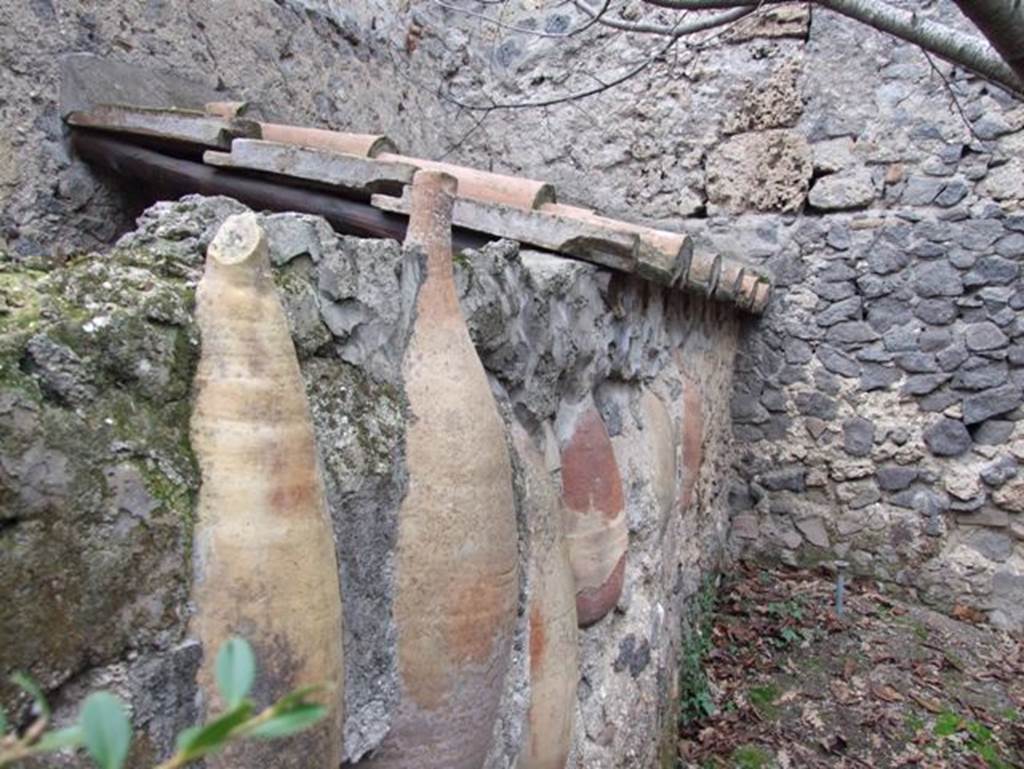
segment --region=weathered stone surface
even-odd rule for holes
[[[1000,445],[1006,443],[1009,439],[1014,429],[1014,422],[1005,420],[990,419],[983,422],[974,429],[973,436],[974,442],[983,445]]]
[[[1024,477],[1017,476],[1014,480],[1010,480],[992,494],[993,501],[1001,507],[1013,513],[1024,513]]]
[[[830,540],[821,518],[815,517],[796,521],[795,526],[811,545],[821,548],[828,548],[830,545]]]
[[[921,206],[933,203],[945,186],[944,180],[920,176],[913,176],[907,180],[901,195],[901,202],[907,205]]]
[[[957,420],[942,418],[923,431],[923,439],[929,450],[937,456],[958,456],[966,452],[971,446],[971,437],[963,423]]]
[[[783,128],[734,136],[718,145],[708,157],[706,169],[706,184],[710,201],[730,211],[738,211],[750,208],[763,211],[796,211],[803,205],[812,171],[811,148],[800,134]]]
[[[727,133],[790,127],[797,122],[802,110],[802,106],[797,81],[799,69],[793,61],[784,64],[766,77],[750,84],[744,92],[740,108],[726,118],[722,129]]]
[[[5,640],[0,651],[0,668],[24,670],[52,692],[90,667],[116,664],[134,648],[154,648],[170,663],[170,649],[183,638],[183,606],[191,578],[189,554],[194,493],[200,479],[187,437],[191,379],[197,351],[195,325],[188,310],[194,289],[151,254],[126,249],[104,257],[80,260],[62,271],[37,272],[6,262],[0,269],[0,287],[7,309],[0,318],[0,490],[4,556],[0,561],[0,577],[7,589],[0,611]],[[180,702],[190,702],[195,692],[193,678],[172,687]],[[5,678],[0,693],[10,714],[13,693]],[[194,676],[195,666],[181,666]]]
[[[966,425],[975,424],[1010,411],[1020,405],[1024,399],[1021,388],[1013,383],[1004,386],[988,390],[964,399],[963,404],[963,418]]]
[[[870,455],[875,435],[875,425],[871,420],[860,418],[854,418],[843,423],[843,448],[849,455],[861,457]]]
[[[893,465],[879,467],[876,472],[876,480],[880,488],[885,491],[899,491],[909,487],[918,477],[919,473],[918,468]]]
[[[913,271],[913,286],[918,296],[929,297],[958,296],[963,293],[963,283],[959,270],[944,262],[930,262],[919,264]]]
[[[1004,455],[982,468],[980,475],[981,479],[987,484],[992,487],[998,488],[1018,474],[1018,462],[1014,457]]]
[[[61,713],[70,714],[80,699],[64,676],[91,676],[97,663],[118,680],[136,681],[119,690],[147,720],[155,752],[166,754],[175,733],[196,719],[193,682],[201,650],[182,651],[181,608],[191,569],[186,557],[195,473],[185,433],[196,348],[190,298],[205,246],[224,217],[244,209],[226,199],[189,199],[151,209],[113,255],[83,258],[49,274],[20,271],[14,292],[8,265],[0,269],[0,297],[14,311],[0,317],[0,339],[18,342],[0,356],[0,390],[11,385],[17,400],[0,399],[0,429],[6,433],[0,453],[0,487],[18,489],[12,531],[28,549],[2,564],[21,569],[29,555],[69,565],[65,596],[91,591],[61,616],[86,628],[105,628],[119,611],[146,618],[125,623],[126,634],[47,636],[32,628],[49,626],[45,590],[17,580],[40,595],[32,615],[23,613],[24,662],[49,689]],[[397,698],[389,564],[395,543],[396,515],[406,484],[404,395],[396,364],[401,349],[402,253],[397,244],[340,237],[311,216],[277,215],[265,218],[278,287],[306,381],[345,587],[348,708],[345,749],[350,761],[366,754],[387,734]],[[707,387],[701,445],[706,463],[726,467],[727,392],[736,325],[727,314],[693,327],[642,284],[619,286],[614,300],[632,320],[621,325],[606,298],[607,272],[503,244],[463,254],[455,267],[459,296],[473,339],[499,391],[510,392],[505,411],[551,419],[564,391],[589,392],[610,376],[639,395],[641,383],[674,369],[649,351],[674,346]],[[640,692],[656,692],[655,671],[675,665],[678,590],[690,596],[700,584],[695,565],[680,587],[676,556],[694,565],[716,550],[707,532],[680,534],[694,517],[668,516],[663,536],[639,538],[631,558],[639,577],[623,574],[627,589],[612,615],[592,628],[580,654],[587,678],[621,691],[607,707],[629,708],[635,721]],[[76,380],[94,383],[96,394],[73,410],[56,390],[42,390],[50,369],[6,365],[21,360],[29,340],[43,333],[77,355]],[[529,684],[524,658],[517,657],[506,681],[491,766],[506,766],[516,757]],[[623,638],[646,639],[650,662],[634,677],[614,675],[612,663]],[[115,548],[119,563],[140,563],[144,571],[125,583],[123,574],[92,571],[83,579],[75,564]],[[73,498],[80,515],[73,542],[28,534],[55,515],[62,515]],[[659,699],[654,696],[637,726],[621,732],[641,747],[658,731]],[[32,668],[48,636],[61,644],[48,658],[68,661],[61,667]],[[701,493],[701,516],[720,509],[717,483]],[[601,751],[585,729],[578,734],[574,751]],[[163,708],[149,708],[151,682],[159,680]],[[517,626],[517,643],[526,643],[526,614]],[[678,374],[669,373],[668,392],[679,393]],[[631,521],[654,513],[630,506]],[[129,662],[128,649],[142,650]]]
[[[876,192],[870,173],[867,169],[856,169],[848,171],[830,174],[816,180],[807,199],[811,206],[822,211],[836,211],[863,208],[869,205],[875,198]]]

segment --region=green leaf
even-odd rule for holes
[[[232,709],[238,706],[248,694],[253,684],[256,669],[254,654],[248,642],[241,638],[236,637],[230,639],[223,644],[218,652],[216,662],[216,678],[218,689],[228,708]]]
[[[92,694],[84,702],[80,718],[80,723],[84,733],[84,741],[89,754],[101,769],[121,769],[127,756],[131,739],[131,726],[123,705],[119,699],[108,692],[101,691]]]
[[[0,739],[7,733],[8,727],[8,722],[6,714],[2,707],[0,710]]]
[[[185,729],[176,737],[176,750],[180,752],[187,750],[188,746],[192,743],[194,739],[202,730],[202,726],[193,726]]]
[[[289,736],[300,732],[314,725],[324,718],[328,710],[324,705],[312,704],[304,704],[295,707],[284,713],[269,720],[248,732],[248,736],[264,739],[274,739]]]
[[[244,701],[234,709],[201,727],[193,727],[179,735],[177,746],[179,752],[184,753],[191,760],[221,747],[227,743],[229,736],[234,729],[248,720],[252,713],[252,703]]]
[[[935,735],[941,737],[949,736],[954,734],[960,729],[961,723],[961,718],[954,713],[948,712],[943,712],[937,716],[933,730]]]
[[[48,718],[51,712],[45,697],[40,687],[35,681],[25,674],[19,671],[14,673],[9,680],[31,696],[40,714]]]
[[[33,747],[41,752],[50,752],[82,745],[84,738],[83,728],[78,724],[67,728],[45,733]]]
[[[324,691],[326,687],[323,685],[309,685],[297,689],[281,697],[273,706],[274,713],[279,715],[289,711],[298,706],[309,704],[307,700],[310,696]]]

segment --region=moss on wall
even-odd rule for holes
[[[47,272],[0,259],[0,579],[8,588],[0,612],[5,641],[0,647],[0,673],[24,669],[49,688],[57,687],[86,668],[108,664],[136,651],[165,648],[181,639],[189,579],[193,497],[199,479],[188,441],[189,399],[198,341],[191,319],[192,287],[131,252],[87,256]],[[10,705],[13,691],[0,687],[0,701]]]

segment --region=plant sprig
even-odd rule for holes
[[[230,638],[218,651],[215,667],[215,679],[220,696],[226,707],[226,711],[204,724],[184,730],[178,737],[174,754],[153,769],[179,769],[234,742],[245,739],[271,740],[294,735],[313,726],[325,717],[328,708],[310,698],[326,689],[321,685],[302,687],[284,696],[258,713],[248,696],[255,680],[256,662],[251,646],[242,638]],[[116,696],[104,691],[92,693],[83,703],[78,720],[74,725],[50,731],[51,710],[40,687],[25,674],[16,674],[11,680],[32,697],[37,717],[21,735],[9,730],[6,715],[0,711],[0,769],[36,755],[68,749],[85,749],[99,769],[122,769],[130,751],[132,732],[126,707]]]

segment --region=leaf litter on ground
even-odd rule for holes
[[[953,769],[1008,769],[1024,765],[1024,639],[982,624],[979,613],[955,606],[950,616],[887,594],[876,584],[856,581],[846,586],[843,617],[835,615],[835,578],[825,570],[767,569],[745,564],[721,586],[711,626],[710,648],[703,661],[704,685],[711,698],[710,716],[683,720],[680,726],[678,766],[688,769],[888,768]]]

